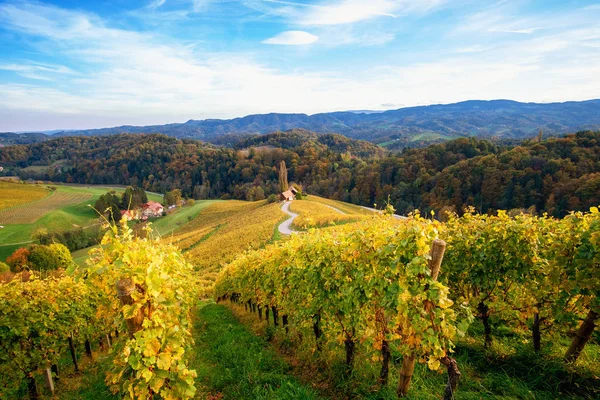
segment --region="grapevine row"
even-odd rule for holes
[[[426,363],[431,370],[441,370],[442,364],[456,366],[450,358],[456,337],[465,333],[470,315],[450,300],[448,287],[437,280],[437,272],[430,267],[432,245],[438,234],[437,224],[417,216],[405,223],[394,224],[388,218],[378,217],[367,223],[346,226],[309,235],[299,235],[283,243],[249,254],[234,261],[222,272],[215,285],[215,295],[219,298],[231,298],[258,308],[258,312],[267,307],[284,316],[291,327],[313,330],[317,348],[329,343],[343,342],[346,353],[346,362],[350,370],[354,359],[354,349],[359,342],[366,343],[369,350],[382,354],[381,383],[386,383],[391,346],[404,354],[404,362],[398,386],[398,394],[406,395],[415,361]]]
[[[75,342],[86,340],[86,353],[91,356],[90,343],[101,336],[110,345],[110,333],[127,332],[112,343],[111,353],[113,364],[105,379],[111,390],[126,399],[153,398],[192,398],[195,392],[194,381],[196,373],[188,368],[186,352],[193,343],[191,332],[191,308],[195,301],[196,293],[192,269],[174,246],[162,244],[157,240],[136,238],[123,220],[120,227],[112,226],[99,247],[91,254],[87,268],[77,269],[65,277],[23,282],[17,279],[0,287],[0,375],[14,382],[28,381],[31,397],[37,396],[35,377],[44,373],[52,391],[51,366],[57,363],[68,341],[76,370]]]
[[[300,236],[239,258],[222,271],[215,285],[216,299],[231,299],[261,313],[270,309],[274,316],[281,315],[296,329],[313,330],[317,349],[328,343],[344,343],[348,366],[352,364],[355,344],[365,342],[365,348],[381,352],[382,365],[381,382],[386,383],[390,346],[404,355],[398,394],[406,395],[404,373],[412,368],[408,364],[415,359],[436,370],[449,363],[455,337],[465,334],[473,313],[482,321],[485,331],[484,346],[491,346],[493,338],[491,319],[501,321],[516,330],[529,331],[536,351],[542,347],[542,332],[552,331],[575,338],[565,355],[565,361],[574,363],[590,338],[600,311],[600,212],[594,207],[587,213],[573,213],[561,220],[522,214],[513,216],[501,211],[494,215],[479,215],[469,212],[460,217],[453,215],[445,223],[421,218],[418,214],[401,223],[384,218]],[[428,267],[430,250],[435,238],[442,238],[448,244],[438,283]]]

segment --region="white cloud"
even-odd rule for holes
[[[488,31],[493,32],[510,33],[519,34],[532,34],[536,31],[540,30],[542,28],[527,28],[513,29],[493,28]]]
[[[67,67],[59,65],[41,64],[19,64],[13,63],[11,64],[0,64],[0,70],[11,71],[16,73],[26,78],[40,80],[51,81],[55,79],[55,74],[74,74],[75,72],[71,69]]]
[[[275,36],[262,41],[263,44],[280,45],[305,45],[314,43],[318,41],[319,37],[304,31],[285,31]]]
[[[150,8],[155,9],[161,7],[164,3],[165,5],[166,0],[154,0],[147,6]]]

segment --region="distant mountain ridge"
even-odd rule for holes
[[[219,144],[231,144],[228,137],[252,134],[262,134],[293,129],[304,129],[320,133],[337,133],[353,138],[379,143],[398,142],[402,145],[420,141],[439,141],[462,136],[491,137],[518,139],[535,136],[541,128],[547,134],[556,135],[580,130],[600,128],[600,99],[587,101],[556,103],[524,103],[508,100],[492,100],[488,101],[474,100],[451,104],[410,107],[381,112],[366,112],[346,111],[316,114],[312,115],[275,113],[251,115],[226,120],[218,119],[192,120],[183,123],[143,126],[125,126],[97,129],[58,132],[51,136],[87,136],[110,135],[120,133],[161,133],[178,138],[191,138]]]

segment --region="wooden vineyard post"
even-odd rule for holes
[[[402,364],[397,392],[399,397],[405,397],[408,392],[413,374],[416,358],[414,354],[407,354],[409,355],[404,355]],[[431,272],[431,277],[435,282],[439,275],[444,253],[446,248],[446,244],[443,240],[435,239],[432,244],[430,255],[429,267]]]
[[[132,305],[135,303],[131,295],[136,289],[134,282],[128,278],[118,280],[117,285],[117,293],[122,305]],[[136,315],[132,318],[126,319],[126,323],[128,331],[130,338],[133,338],[133,335],[142,328],[142,323],[144,319],[143,309],[140,309]],[[109,347],[111,346],[109,337],[106,334],[106,340]]]
[[[73,365],[74,363],[75,372],[79,372],[79,368],[78,363],[75,346],[74,347],[74,342],[72,332],[68,338],[70,351],[70,352],[72,359]]]
[[[592,334],[596,325],[595,324],[596,320],[600,317],[600,314],[592,310],[590,310],[581,325],[572,341],[570,346],[565,355],[565,362],[570,363],[574,363],[576,361]]]
[[[55,394],[55,390],[53,381],[51,369],[50,368],[46,368],[44,374],[46,385],[52,394],[53,395]]]

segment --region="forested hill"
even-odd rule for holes
[[[556,216],[564,215],[567,210],[584,210],[600,203],[600,132],[583,132],[541,141],[527,141],[519,146],[501,146],[493,142],[471,138],[463,138],[419,149],[407,149],[402,154],[371,152],[368,144],[353,141],[340,145],[337,135],[325,140],[319,136],[296,131],[251,139],[238,149],[220,148],[194,141],[179,140],[163,135],[121,135],[102,137],[67,137],[26,146],[11,146],[0,149],[0,164],[5,168],[4,175],[17,174],[22,177],[75,183],[140,185],[148,190],[161,192],[179,187],[185,195],[197,198],[231,198],[255,200],[278,192],[278,167],[281,160],[286,162],[290,182],[300,183],[307,193],[369,206],[383,203],[389,197],[399,213],[406,213],[418,208],[422,211],[449,209],[459,211],[466,205],[474,206],[479,211],[535,207],[538,212],[547,211]]]
[[[148,126],[124,126],[109,128],[54,133],[59,136],[87,135],[92,136],[126,133],[162,133],[172,137],[197,139],[218,144],[230,143],[228,139],[230,135],[264,134],[278,130],[305,129],[321,133],[338,133],[352,138],[365,140],[395,148],[421,145],[428,142],[446,140],[463,136],[510,138],[520,139],[535,136],[541,128],[547,136],[587,129],[600,129],[600,100],[543,104],[518,102],[506,100],[469,101],[452,104],[410,107],[378,113],[344,112],[323,113],[314,115],[269,113],[225,120],[216,119],[190,120],[184,123]]]
[[[382,156],[388,153],[380,147],[369,142],[360,140],[354,140],[338,134],[320,134],[300,129],[295,129],[290,131],[280,132],[275,132],[264,135],[254,135],[238,140],[233,147],[237,149],[266,146],[288,149],[292,149],[300,147],[315,146],[319,148],[319,151],[330,151],[338,153],[348,153],[365,158]]]

